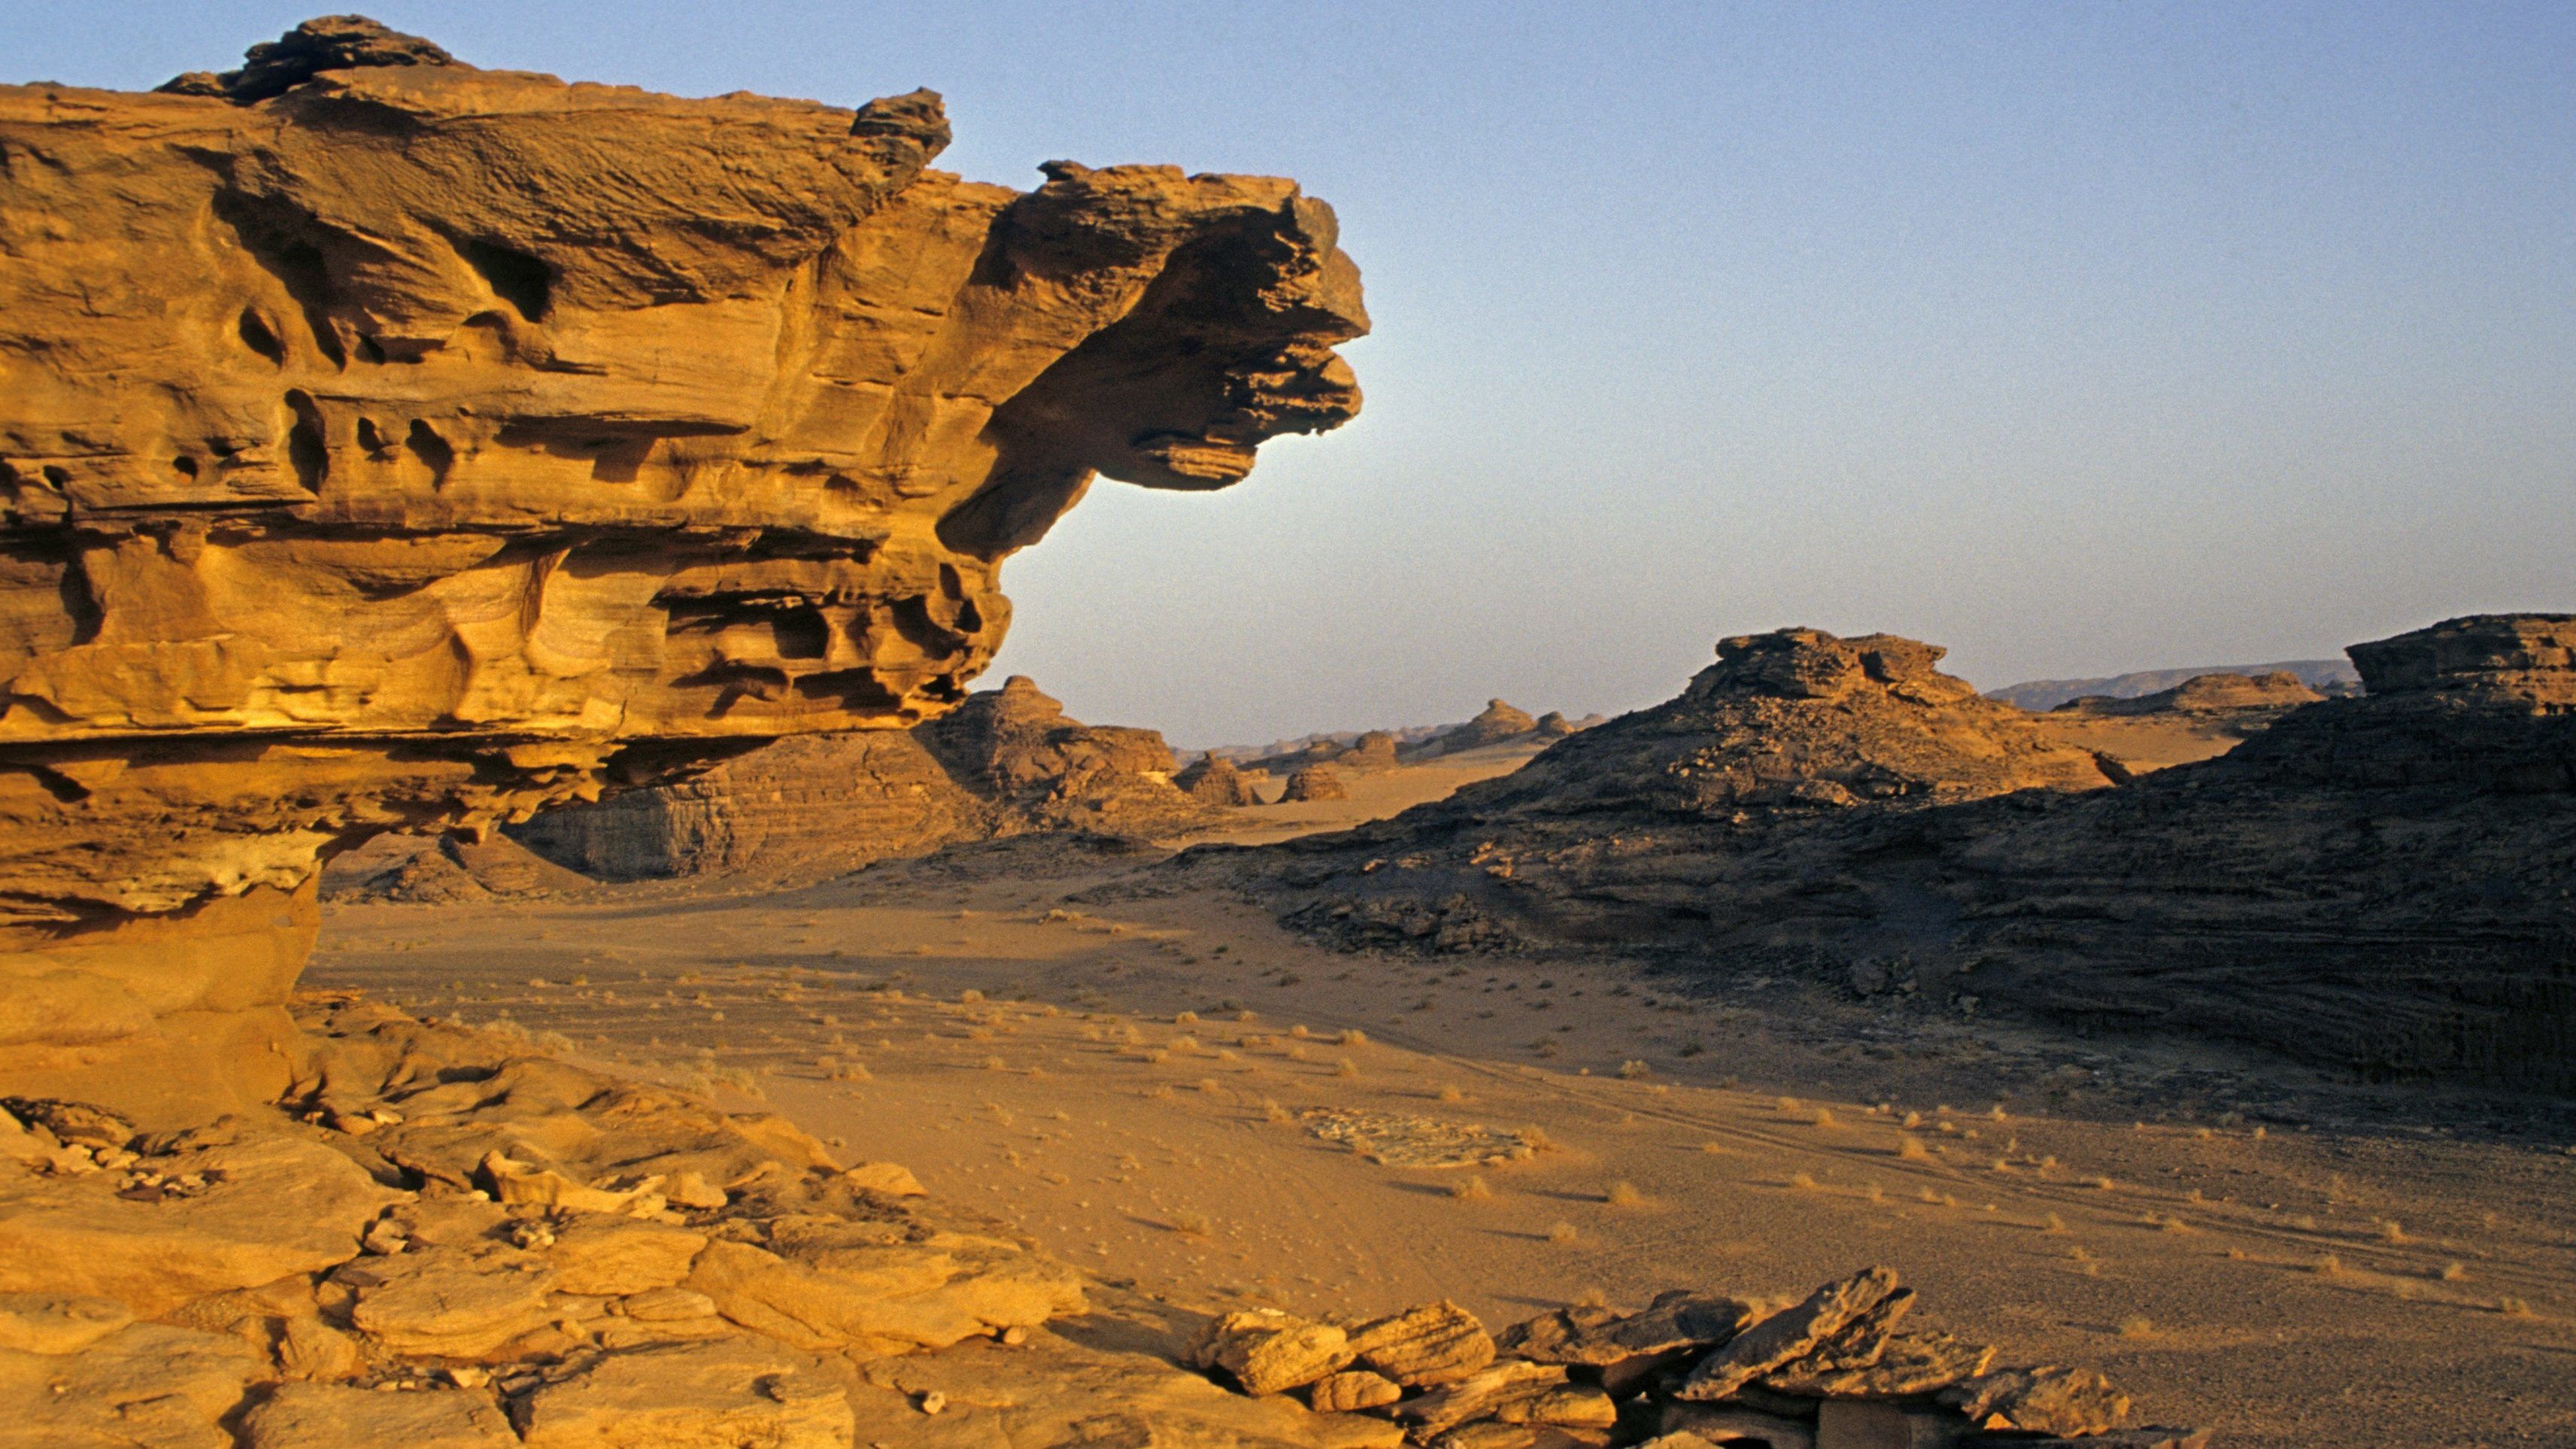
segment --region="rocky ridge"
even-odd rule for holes
[[[2043,718],[1985,700],[1930,666],[1938,650],[1885,636],[1843,641],[1802,629],[1729,641],[1681,698],[1567,739],[1518,772],[1370,827],[1244,853],[1206,847],[1183,859],[1231,874],[1305,930],[1347,944],[1449,952],[1603,947],[1654,952],[1714,987],[1735,974],[1798,973],[1922,1011],[2025,1013],[2091,1031],[2157,1032],[2238,1043],[2363,1076],[2441,1076],[2560,1093],[2576,1091],[2576,906],[2565,893],[2576,872],[2576,621],[2560,615],[2477,616],[2352,649],[2370,694],[2304,705],[2226,755],[2110,785],[2120,771],[2046,740]]]
[[[507,833],[547,860],[606,881],[721,874],[783,885],[845,873],[882,859],[925,854],[948,845],[1034,832],[1072,830],[1131,838],[1166,836],[1211,826],[1224,817],[1176,787],[1173,755],[1154,730],[1081,724],[1025,676],[1013,676],[1001,689],[977,692],[948,714],[908,731],[789,738],[717,765],[687,780],[547,812]]]
[[[124,1090],[119,1054],[256,1101],[283,1086],[284,992],[311,943],[320,862],[384,830],[488,830],[550,806],[662,781],[780,735],[910,726],[958,705],[1008,624],[997,573],[1102,475],[1155,488],[1214,489],[1243,477],[1264,438],[1337,426],[1360,401],[1334,346],[1367,326],[1330,209],[1283,180],[1055,162],[1025,195],[928,169],[950,134],[937,96],[919,91],[852,109],[739,94],[696,100],[475,67],[358,17],[329,17],[255,51],[243,69],[136,95],[45,85],[1,87],[0,286],[0,933],[10,1009],[0,1015],[0,1073],[84,1071],[92,1093]]]

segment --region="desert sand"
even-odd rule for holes
[[[1987,1335],[2017,1359],[2098,1364],[2138,1395],[2147,1421],[2224,1424],[2231,1445],[2545,1443],[2575,1435],[2576,1159],[2562,1109],[2419,1089],[2375,1091],[2200,1047],[2102,1053],[2075,1039],[1970,1023],[1931,1031],[1789,980],[1717,998],[1610,958],[1415,960],[1319,951],[1246,904],[1206,893],[1086,902],[1152,855],[1101,857],[1042,838],[971,847],[776,896],[639,886],[633,899],[499,905],[469,914],[387,904],[331,907],[309,984],[367,993],[416,1013],[514,1024],[612,1070],[758,1099],[859,1158],[906,1162],[933,1193],[1008,1218],[1056,1254],[1185,1308],[1377,1312],[1447,1296],[1496,1324],[1594,1296],[1631,1304],[1683,1277],[1787,1296],[1863,1262],[1886,1262],[1923,1287],[1951,1328]],[[1523,1135],[1546,1145],[1522,1160],[1440,1170],[1381,1165],[1326,1137],[1342,1113]],[[1349,825],[1447,781],[1414,767],[1355,786],[1353,800],[1293,806],[1312,830]]]

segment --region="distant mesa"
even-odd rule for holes
[[[1538,720],[1496,697],[1488,701],[1484,710],[1465,723],[1434,735],[1404,753],[1415,758],[1452,754],[1531,735],[1538,731]]]
[[[2143,671],[2091,678],[2033,680],[1988,691],[1986,697],[2044,714],[2076,698],[2091,696],[2125,699],[2168,691],[2197,677],[2220,674],[2256,677],[2288,672],[2310,689],[2328,697],[2360,692],[2360,674],[2347,659],[2285,661],[2245,665],[2222,665]]]
[[[2222,756],[2140,774],[2055,739],[2049,722],[1937,671],[1938,648],[1882,634],[1847,640],[1804,628],[1729,639],[1679,698],[1563,740],[1518,771],[1356,830],[1196,861],[1233,872],[1303,930],[1341,945],[1445,953],[1614,944],[1672,953],[1710,983],[1785,974],[1900,996],[1908,1009],[2230,1041],[2369,1077],[2442,1077],[2576,1093],[2575,929],[2564,897],[2576,839],[2576,616],[2525,613],[2456,620],[2351,649],[2369,694],[2293,704],[2293,684],[2257,677],[2168,683],[2166,710],[2255,699],[2278,720]]]
[[[2252,713],[2278,713],[2326,698],[2291,671],[2281,670],[2253,676],[2230,673],[2201,674],[2171,688],[2149,694],[2125,697],[2105,694],[2081,696],[2055,706],[2051,713],[2067,712],[2122,717],[2160,714],[2237,716]]]

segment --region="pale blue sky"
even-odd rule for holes
[[[1339,209],[1380,330],[1351,349],[1370,407],[1341,433],[1274,443],[1249,483],[1219,495],[1158,495],[1109,483],[1005,576],[1019,619],[1000,668],[1033,674],[1085,718],[1160,726],[1184,744],[1462,717],[1497,692],[1533,709],[1624,709],[1672,694],[1719,635],[1794,623],[1931,638],[1976,682],[2317,654],[2462,611],[2576,607],[2576,5],[1713,5],[474,3],[402,1],[367,8],[476,62],[702,94],[744,89],[849,103],[926,84],[946,93],[959,140],[940,165],[1023,187],[1049,157],[1292,174]],[[318,4],[0,4],[8,76],[129,87],[224,64]]]

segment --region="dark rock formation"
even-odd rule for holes
[[[1732,969],[1810,971],[1823,981],[1905,985],[1924,1009],[2027,1014],[2081,1027],[2224,1039],[2371,1076],[2433,1075],[2576,1092],[2576,671],[2566,615],[2463,619],[2352,650],[2373,693],[2300,707],[2226,756],[2165,769],[2114,790],[2091,758],[2047,743],[2039,721],[1930,670],[1937,650],[1882,636],[1845,642],[1803,630],[1733,641],[1680,699],[1564,740],[1517,773],[1359,830],[1207,859],[1241,871],[1293,921],[1334,940],[1449,952],[1600,943],[1660,953],[1718,979]]]

